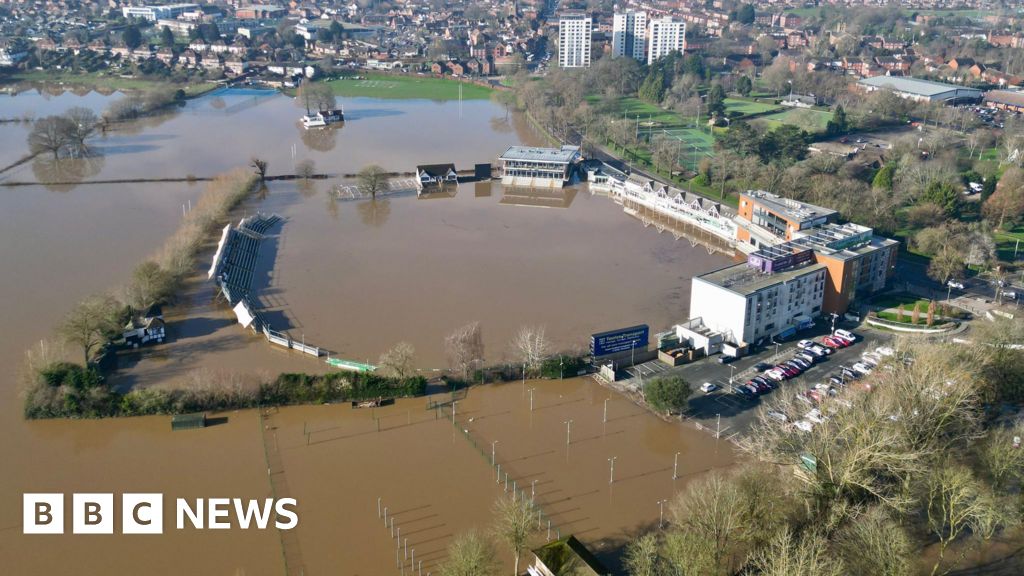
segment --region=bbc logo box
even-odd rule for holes
[[[115,516],[114,495],[109,493],[76,493],[71,495],[71,530],[73,534],[113,534]],[[23,495],[23,534],[63,534],[65,530],[65,495],[60,493],[29,493]],[[121,534],[161,534],[163,530],[163,495],[156,493],[124,493],[121,498]]]

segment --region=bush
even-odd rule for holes
[[[690,385],[680,376],[668,376],[654,379],[647,383],[644,389],[647,403],[660,412],[681,412],[686,408],[688,399],[692,391]]]
[[[546,359],[542,364],[540,369],[542,378],[555,378],[572,377],[576,376],[579,371],[587,368],[587,364],[582,357],[566,356],[557,356]]]

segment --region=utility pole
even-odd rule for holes
[[[496,465],[496,457],[495,459],[496,454],[495,449],[496,445],[499,441],[498,440],[494,440],[493,442],[492,440],[492,467]]]
[[[618,457],[610,457],[612,458],[608,458],[608,459],[610,463],[610,471],[609,484],[613,484],[614,482],[614,467],[615,461]]]
[[[571,419],[564,422],[567,426],[566,446],[570,445],[571,432],[571,428],[573,421]]]

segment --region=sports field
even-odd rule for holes
[[[810,109],[791,108],[778,113],[767,115],[756,119],[752,122],[761,125],[768,129],[774,129],[785,124],[790,124],[808,132],[823,132],[832,118],[832,112]]]
[[[744,116],[769,112],[782,109],[782,107],[772,104],[751,101],[731,98],[726,98],[724,101],[726,109],[726,113],[731,117],[737,113]]]
[[[489,99],[492,89],[474,84],[427,76],[408,76],[377,74],[371,74],[355,79],[343,78],[328,82],[335,94],[345,97],[366,97],[388,99],[409,99],[454,100],[459,98],[459,86],[462,85],[462,96],[463,100]]]

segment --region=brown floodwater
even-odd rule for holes
[[[184,205],[200,196],[202,184],[75,185],[73,179],[204,176],[243,164],[255,153],[269,159],[272,173],[309,157],[321,171],[344,174],[371,162],[406,171],[421,162],[455,161],[460,168],[491,160],[509,144],[532,140],[500,107],[489,102],[345,101],[350,120],[343,128],[311,138],[294,124],[299,112],[288,98],[226,94],[190,102],[185,108],[121,127],[96,140],[97,161],[70,167],[28,163],[0,177],[27,182],[58,173],[63,185],[0,188],[0,308],[6,325],[0,335],[0,564],[11,574],[279,574],[300,564],[307,574],[380,574],[394,568],[393,544],[376,518],[376,497],[388,503],[426,566],[436,566],[453,534],[489,524],[491,503],[500,492],[488,460],[419,398],[380,410],[381,433],[367,412],[335,406],[283,409],[262,424],[256,410],[226,414],[227,422],[204,430],[170,433],[168,417],[95,421],[24,422],[17,375],[24,350],[48,335],[77,299],[116,287],[176,229]],[[327,193],[337,179],[306,186],[278,182],[239,211],[272,210],[289,218],[262,252],[260,297],[291,334],[354,359],[371,359],[400,339],[414,343],[423,369],[442,365],[442,335],[468,320],[482,321],[489,360],[503,361],[511,333],[521,324],[544,324],[559,347],[580,346],[591,331],[644,321],[660,327],[686,317],[688,277],[727,262],[628,218],[612,202],[581,190],[558,200],[507,194],[497,185],[463,185],[453,198],[420,200],[408,195],[374,203],[333,201]],[[460,425],[481,446],[497,439],[498,462],[523,482],[537,478],[537,498],[561,533],[572,531],[605,554],[636,528],[657,521],[657,501],[672,494],[671,459],[679,451],[683,478],[732,461],[729,451],[696,431],[661,422],[612,394],[607,426],[600,421],[606,391],[587,381],[536,382],[535,409],[531,419],[521,383],[475,389],[458,406]],[[162,492],[170,496],[259,498],[284,492],[299,500],[300,527],[283,541],[272,531],[176,532],[158,536],[21,536],[21,493],[48,492]],[[170,342],[130,359],[114,381],[124,386],[173,385],[196,367],[273,374],[285,370],[323,370],[324,363],[278,350],[241,330],[206,282],[195,282],[170,312]],[[24,125],[0,125],[0,151],[15,159],[24,154]],[[38,98],[18,105],[40,116],[61,111],[31,92],[14,98]],[[564,450],[564,420],[574,419],[574,443]],[[616,484],[607,485],[608,458],[616,456]],[[267,445],[276,458],[268,479]]]

